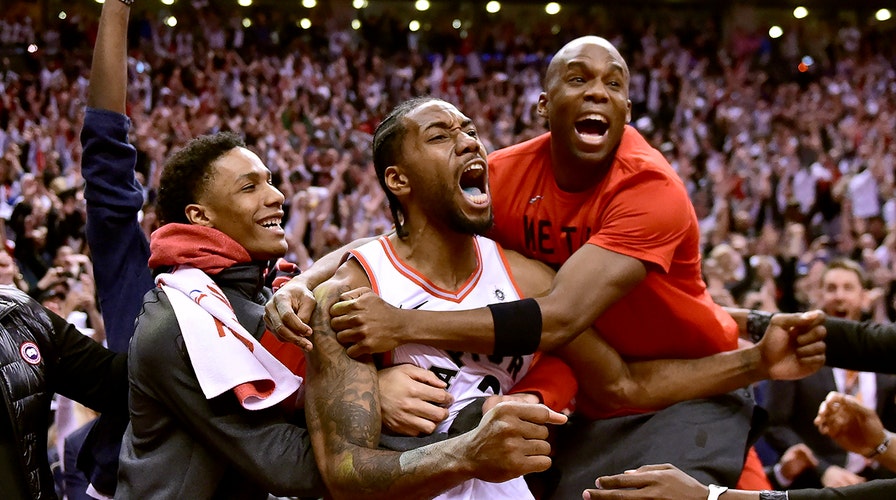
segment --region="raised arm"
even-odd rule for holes
[[[341,267],[335,276],[314,290],[318,304],[312,318],[314,350],[308,354],[306,414],[318,465],[331,494],[336,498],[375,498],[431,497],[470,478],[477,477],[490,481],[502,481],[531,472],[543,470],[550,465],[546,423],[562,423],[566,418],[540,405],[504,403],[487,413],[479,427],[469,433],[435,444],[402,453],[375,449],[379,441],[380,425],[379,402],[375,367],[368,361],[358,361],[347,356],[330,326],[328,309],[343,291],[363,285],[366,279],[357,263],[351,260]]]
[[[149,245],[137,219],[143,204],[143,189],[135,177],[136,149],[127,141],[131,121],[125,116],[127,77],[127,30],[130,7],[119,1],[110,1],[103,4],[91,71],[88,105],[80,138],[83,149],[82,172],[86,185],[84,191],[87,208],[86,238],[93,259],[102,264],[95,267],[94,276],[110,349],[119,352],[127,350],[144,294],[155,286],[148,267]]]
[[[96,43],[94,50],[89,87],[88,106],[94,108],[108,110],[124,114],[126,109],[127,63],[127,32],[130,7],[119,1],[103,3]]]

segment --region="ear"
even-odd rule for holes
[[[398,197],[404,196],[410,193],[410,184],[408,178],[401,168],[395,165],[393,165],[386,168],[384,174],[384,178],[386,186],[392,193]]]
[[[546,92],[541,92],[538,99],[536,110],[537,114],[542,118],[547,119],[547,97]]]
[[[208,227],[214,227],[212,222],[206,209],[202,204],[190,204],[185,207],[185,214],[188,221],[192,224]]]
[[[630,123],[631,119],[632,102],[629,100],[626,101],[627,106],[625,123]]]

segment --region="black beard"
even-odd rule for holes
[[[493,212],[489,208],[488,217],[481,219],[471,219],[465,216],[458,208],[449,212],[448,217],[449,227],[462,234],[484,235],[492,226],[494,221]]]

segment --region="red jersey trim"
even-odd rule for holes
[[[375,276],[370,265],[362,255],[354,250],[351,250],[349,253],[357,260],[364,270],[371,284],[371,288],[375,294],[380,295],[380,290]]]
[[[514,276],[510,265],[507,259],[502,246],[495,241],[495,247],[497,251],[503,265],[505,273],[512,284],[516,292],[518,297],[525,298],[525,296],[522,292]],[[534,358],[532,362],[534,365]]]
[[[476,286],[483,273],[481,252],[477,240],[473,238],[477,261],[475,270],[471,275],[456,291],[447,290],[438,286],[426,278],[415,269],[401,260],[388,238],[384,237],[378,240],[383,247],[386,256],[395,269],[405,277],[437,298],[457,303],[462,302]]]

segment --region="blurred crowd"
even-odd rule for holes
[[[678,18],[667,12],[633,23],[606,18],[565,26],[557,35],[546,25],[518,31],[509,21],[467,31],[409,32],[393,15],[366,15],[357,31],[335,15],[305,31],[287,14],[254,13],[251,24],[207,5],[190,20],[170,29],[161,16],[147,13],[132,20],[128,107],[146,201],[142,222],[148,234],[155,228],[154,203],[161,164],[171,152],[194,136],[224,130],[238,131],[271,169],[287,201],[288,258],[305,268],[315,259],[353,239],[388,231],[392,220],[372,168],[370,138],[377,121],[399,101],[427,93],[453,103],[473,119],[490,151],[542,134],[546,127],[534,112],[543,72],[553,50],[575,36],[594,32],[613,40],[631,66],[632,123],[666,156],[688,186],[703,232],[705,280],[720,304],[786,311],[806,310],[816,305],[820,272],[833,257],[849,257],[861,262],[870,280],[865,313],[881,321],[896,319],[896,203],[893,199],[896,158],[896,86],[894,29],[882,25],[836,18],[785,27],[783,38],[769,39],[766,26],[748,28],[714,16]],[[102,335],[84,237],[85,216],[78,136],[83,115],[96,15],[73,13],[40,29],[21,10],[11,9],[0,15],[0,216],[6,238],[5,253],[0,256],[0,282],[13,283],[69,316],[76,312],[93,335]]]

